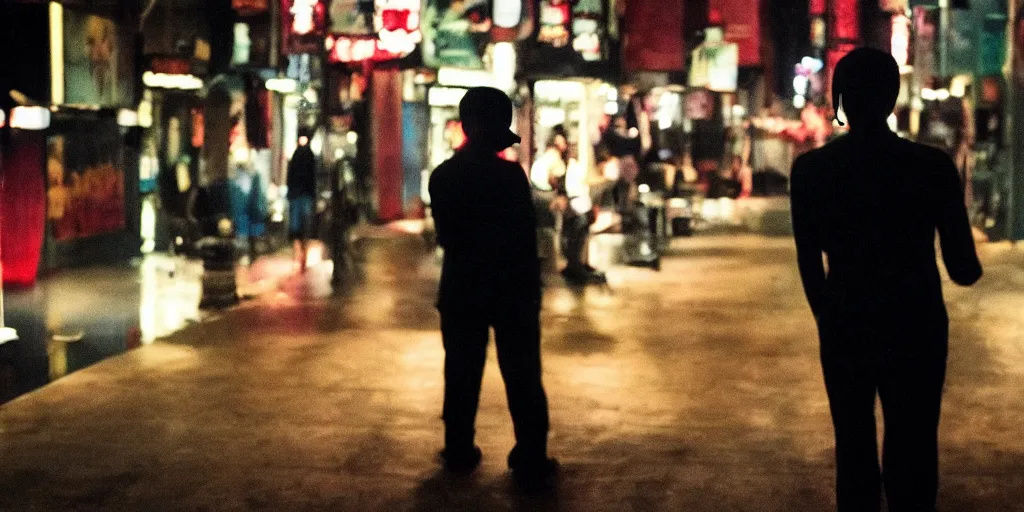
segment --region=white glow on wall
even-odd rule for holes
[[[510,42],[499,42],[494,44],[492,52],[492,56],[493,76],[494,86],[502,90],[507,93],[511,93],[515,89],[516,83],[515,79],[516,61],[516,56],[515,45]]]
[[[566,119],[566,113],[563,109],[557,108],[540,108],[538,111],[538,122],[541,126],[550,127],[565,123]]]
[[[891,24],[891,38],[890,42],[891,48],[891,54],[901,68],[907,65],[909,61],[910,28],[910,21],[908,17],[902,14],[897,14],[892,17]]]
[[[468,88],[482,86],[494,86],[494,78],[492,74],[482,70],[476,70],[446,67],[442,67],[438,70],[437,79],[438,84],[451,87],[463,87]]]
[[[201,89],[203,85],[202,79],[190,74],[183,75],[158,73],[148,71],[143,74],[143,82],[147,87],[172,89],[193,90]]]
[[[38,106],[20,106],[12,108],[10,122],[11,128],[30,130],[44,130],[50,126],[51,116],[50,110],[44,107]]]
[[[439,87],[433,87],[428,90],[428,104],[432,106],[457,106],[468,90],[463,88]]]
[[[569,81],[543,80],[536,82],[534,86],[534,94],[539,99],[556,101],[563,100],[579,100],[583,98],[585,93],[585,87],[584,83]]]
[[[50,2],[49,7],[50,42],[51,88],[51,104],[63,104],[65,98],[64,83],[64,49],[63,6],[57,2]]]

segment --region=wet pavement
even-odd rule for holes
[[[20,339],[0,346],[0,403],[40,387],[55,379],[124,352],[135,346],[152,342],[218,313],[200,311],[202,262],[155,253],[128,265],[63,270],[40,279],[37,285],[29,289],[4,289],[7,324],[17,330]],[[254,265],[240,266],[237,275],[240,296],[255,296],[275,285],[278,277],[291,273],[291,262],[288,255],[263,256]]]
[[[168,338],[86,368],[0,407],[0,510],[320,510],[813,511],[833,508],[831,427],[817,356],[815,327],[802,297],[790,239],[750,236],[696,238],[677,241],[661,271],[617,267],[610,270],[608,287],[573,291],[553,280],[545,293],[543,320],[545,378],[552,414],[551,452],[564,464],[557,488],[549,494],[525,495],[511,487],[503,460],[514,441],[492,349],[485,376],[477,439],[485,454],[483,466],[472,478],[452,478],[439,471],[434,455],[441,442],[442,351],[432,302],[439,267],[418,238],[385,237],[364,242],[364,260],[345,291],[332,298],[323,267],[314,270],[307,281],[295,279],[226,315],[187,327]],[[943,413],[941,511],[1024,511],[1024,249],[992,244],[983,250],[987,276],[973,289],[946,288],[952,322],[949,372]]]

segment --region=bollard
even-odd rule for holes
[[[224,308],[237,304],[239,300],[237,289],[235,263],[235,250],[234,241],[231,237],[232,228],[230,220],[224,219],[218,224],[219,236],[211,236],[205,237],[198,242],[199,251],[203,261],[202,294],[199,306],[201,309],[216,308]]]

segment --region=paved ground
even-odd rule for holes
[[[486,374],[478,430],[486,460],[474,478],[452,479],[439,472],[433,456],[440,443],[441,351],[432,302],[437,266],[415,239],[369,241],[361,278],[339,298],[328,298],[321,274],[308,283],[295,281],[227,315],[75,373],[0,407],[0,510],[356,510],[777,511],[828,510],[832,505],[831,429],[817,360],[815,329],[803,301],[789,240],[745,236],[682,240],[659,274],[641,269],[614,269],[609,288],[574,292],[558,285],[547,288],[544,313],[545,378],[552,409],[552,451],[565,465],[557,490],[545,496],[525,496],[510,488],[503,460],[513,440],[493,352]],[[942,511],[1024,511],[1024,252],[1001,245],[986,248],[987,275],[975,290],[948,289],[953,335],[942,433]]]
[[[32,289],[4,290],[7,324],[18,330],[19,341],[0,345],[0,404],[17,396],[42,386],[55,379],[124,352],[132,345],[150,343],[211,315],[200,310],[202,262],[153,253],[130,265],[89,268],[67,269],[42,278]],[[262,257],[254,265],[240,266],[237,273],[239,293],[245,297],[257,295],[276,286],[280,278],[291,273],[292,264],[289,255],[278,254]],[[54,339],[75,341],[68,344]]]

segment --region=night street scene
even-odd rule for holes
[[[1024,72],[1024,0],[0,0],[0,511],[477,511],[1024,512]]]

